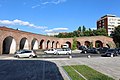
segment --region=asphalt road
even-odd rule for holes
[[[52,62],[48,61],[36,60],[0,60],[0,80],[63,80],[63,77],[62,77],[56,64]]]

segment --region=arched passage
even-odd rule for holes
[[[95,47],[99,48],[97,47],[103,47],[103,43],[99,40],[98,39],[95,43]]]
[[[49,39],[47,42],[46,50],[47,49],[51,48],[50,41]]]
[[[85,46],[88,47],[90,46],[90,42],[89,41],[85,41]]]
[[[68,41],[65,43],[69,45],[69,48],[71,48],[71,43]]]
[[[54,45],[55,41],[52,41],[52,48],[56,47]]]
[[[44,41],[43,38],[40,42],[40,49],[45,49]]]
[[[60,44],[57,40],[56,44],[56,48],[60,48]]]
[[[3,52],[1,53],[6,54],[13,54],[16,50],[16,42],[14,38],[10,36],[9,36],[5,38],[3,42]]]
[[[34,50],[38,49],[38,43],[37,39],[34,38],[31,43],[31,49]]]
[[[26,39],[25,37],[21,39],[20,42],[20,49],[29,49],[29,46],[27,38]]]
[[[78,40],[77,42],[77,47],[78,49],[81,45],[81,44]]]

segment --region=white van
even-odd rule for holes
[[[64,44],[63,43],[62,48],[69,48],[69,45],[68,44]]]

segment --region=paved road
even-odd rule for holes
[[[0,79],[3,80],[63,80],[63,78],[59,71],[59,70],[55,63],[49,61],[35,60],[0,60]]]

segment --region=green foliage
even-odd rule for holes
[[[120,45],[117,41],[116,46],[118,49],[120,46]]]
[[[83,26],[83,32],[86,31],[86,28],[87,27]]]
[[[72,46],[72,50],[78,49],[77,48],[77,42],[76,37],[74,37]]]
[[[64,69],[68,74],[71,77],[72,80],[86,80],[84,78],[86,78],[87,80],[114,80],[113,78],[109,77],[110,76],[105,75],[95,70],[90,67],[86,66],[86,65],[72,65],[72,66],[63,66]],[[84,78],[82,76],[84,76]],[[80,73],[80,74],[77,73]],[[81,75],[83,75],[81,76]],[[77,71],[77,72],[76,72]],[[81,75],[80,74],[81,74]]]
[[[99,36],[104,35],[102,36],[107,36],[107,33],[105,29],[103,28],[97,30],[93,30],[93,31],[89,28],[87,31],[84,25],[82,28],[81,26],[78,28],[79,29],[72,32],[66,33],[60,33],[54,37],[65,38],[70,38],[75,36],[76,37],[89,36]]]
[[[99,43],[97,43],[95,45],[97,49],[99,47]]]
[[[86,78],[89,80],[115,80],[113,78],[109,77],[108,76],[101,73],[85,65],[73,65],[75,66],[71,66],[78,71],[80,73]]]
[[[79,26],[78,31],[82,32],[82,30],[81,26]]]
[[[116,27],[113,33],[113,39],[116,44],[117,48],[118,47],[120,47],[120,45],[118,46],[118,42],[120,44],[120,26],[119,26],[117,27]]]
[[[93,42],[90,42],[90,44],[89,48],[93,48]]]
[[[81,76],[73,69],[72,68],[71,66],[63,66],[64,69],[68,74],[72,80],[83,80],[85,79]]]
[[[107,36],[107,33],[105,29],[104,28],[100,28],[102,29],[94,30],[93,33],[97,36],[102,35]]]

